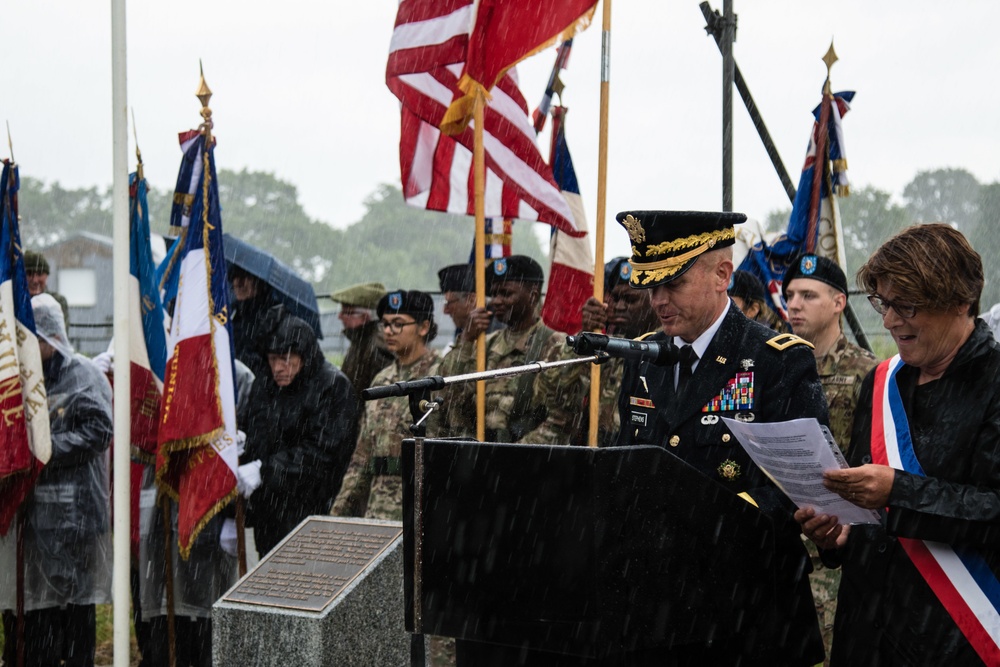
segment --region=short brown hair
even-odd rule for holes
[[[895,235],[877,249],[857,273],[858,286],[874,294],[879,283],[890,284],[900,299],[918,308],[939,311],[969,303],[971,318],[979,315],[981,293],[984,286],[984,276],[981,258],[959,231],[945,223],[930,223],[912,226]]]

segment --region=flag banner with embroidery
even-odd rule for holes
[[[131,499],[131,541],[133,552],[138,555],[141,482],[144,466],[156,464],[157,438],[166,356],[166,340],[164,316],[150,241],[150,230],[147,197],[147,182],[135,172],[130,177],[130,260],[129,303],[130,321],[142,323],[142,335],[130,335],[129,361],[130,365],[130,436],[132,469]]]
[[[39,474],[52,455],[48,405],[43,374],[42,361],[28,287],[20,238],[17,205],[19,182],[18,168],[5,160],[0,183],[2,190],[0,197],[0,337],[0,414],[4,423],[0,431],[0,535],[6,535],[21,504],[30,493]]]
[[[544,322],[551,329],[569,334],[579,333],[582,326],[582,306],[594,292],[593,279],[594,262],[589,237],[574,238],[553,228],[550,241],[551,264],[546,295],[541,315]],[[580,229],[587,231],[587,224],[577,179],[565,135],[565,107],[552,107],[553,117],[553,130],[550,162],[556,179],[567,201],[573,210]]]
[[[512,242],[513,220],[507,219],[485,218],[484,223],[484,259],[488,262],[493,259],[510,256],[512,252]],[[470,253],[469,264],[475,266],[475,239],[473,239]]]
[[[201,133],[188,133],[180,135],[184,155],[179,182],[185,180],[180,198],[176,194],[171,223],[182,231],[166,263],[171,264],[164,281],[177,285],[166,348],[167,352],[155,474],[160,488],[178,503],[178,541],[181,557],[188,558],[193,541],[204,525],[235,497],[237,462],[233,350],[228,303],[222,229],[213,147],[207,145]]]
[[[790,263],[802,253],[812,253],[828,257],[844,268],[844,250],[839,240],[843,238],[839,226],[839,209],[835,197],[848,194],[847,165],[842,124],[842,119],[849,109],[855,93],[849,91],[824,95],[824,101],[813,110],[814,121],[804,164],[786,232],[769,244],[763,241],[754,244],[738,268],[749,271],[760,279],[767,289],[771,300],[770,305],[784,320],[788,320],[786,307],[781,295],[781,284]]]
[[[526,58],[554,43],[567,40],[590,25],[597,0],[562,0],[557,3],[547,3],[534,0],[476,0],[465,58],[465,63],[458,86],[462,93],[451,104],[441,126],[449,134],[459,131],[471,120],[474,97],[491,90],[507,70]]]
[[[473,160],[474,132],[470,126],[450,137],[438,129],[452,99],[463,94],[458,87],[475,7],[470,0],[403,0],[399,6],[386,73],[387,86],[401,101],[400,165],[404,198],[411,206],[459,214],[475,215]],[[572,235],[580,236],[574,218],[536,144],[536,134],[529,119],[527,103],[517,86],[515,70],[508,70],[495,85],[484,111],[483,141],[486,169],[484,200],[486,217],[544,222]]]

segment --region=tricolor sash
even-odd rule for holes
[[[1000,583],[980,554],[971,548],[955,548],[943,543],[900,537],[899,541],[921,575],[985,664],[1000,665]],[[925,474],[915,455],[907,419],[895,376],[904,363],[897,354],[876,368],[872,412],[871,454],[873,463],[887,466],[921,476]]]

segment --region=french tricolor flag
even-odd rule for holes
[[[194,539],[207,522],[236,496],[237,456],[233,354],[223,249],[223,234],[213,150],[198,131],[180,134],[184,154],[170,222],[181,234],[168,258],[168,281],[175,286],[173,314],[168,335],[163,399],[158,432],[157,477],[161,489],[178,502],[178,540],[181,556],[187,559]]]
[[[588,298],[593,295],[593,280],[594,262],[588,236],[573,237],[554,228],[551,237],[551,265],[548,286],[542,312],[543,321],[551,329],[569,334],[579,334],[582,324],[581,308]],[[550,161],[554,177],[573,214],[578,230],[586,234],[588,229],[582,200],[576,175],[564,133],[564,117],[567,110],[563,107],[552,107],[553,123],[553,135]]]
[[[0,479],[0,535],[6,535],[21,504],[30,492],[40,472],[51,456],[51,442],[48,407],[41,358],[22,254],[18,223],[16,194],[19,186],[18,168],[5,160],[0,181],[3,190],[0,199],[0,330]]]

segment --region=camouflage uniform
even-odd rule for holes
[[[331,514],[339,516],[355,516],[398,521],[402,521],[402,483],[400,461],[402,439],[409,434],[408,427],[413,422],[409,409],[408,401],[404,396],[367,402],[362,420],[357,445],[344,478],[341,489],[331,509]],[[407,366],[401,366],[398,360],[378,373],[373,380],[373,386],[381,386],[437,374],[440,357],[436,350],[428,349],[423,356]],[[431,415],[429,431],[433,431],[435,416]]]
[[[518,333],[506,328],[486,337],[486,365],[488,370],[507,368],[537,361],[554,361],[559,359],[565,338],[545,326],[540,319],[524,332]],[[517,441],[525,434],[510,433],[511,426],[526,415],[512,415],[515,405],[515,396],[523,376],[493,378],[486,382],[486,441]],[[452,386],[446,394],[448,436],[475,436],[476,383],[469,382]],[[443,376],[476,372],[475,343],[463,340],[450,351],[441,364],[440,372]],[[533,400],[527,403],[530,410],[540,405]],[[537,349],[538,353],[528,358],[529,348]]]
[[[869,371],[878,364],[873,354],[849,342],[843,332],[834,346],[818,363],[818,370],[829,408],[830,429],[838,444],[845,454],[849,446],[855,409],[862,382]],[[830,655],[837,598],[841,577],[841,569],[831,569],[824,566],[813,543],[808,540],[804,540],[811,556],[814,570],[810,575],[810,582],[827,656]]]
[[[544,371],[538,375],[534,383],[535,401],[547,407],[546,420],[523,438],[523,442],[556,445],[587,445],[588,435],[591,364],[580,364]],[[620,429],[620,417],[617,408],[617,401],[624,367],[622,359],[613,359],[601,364],[598,445],[608,445],[614,442]],[[566,345],[560,352],[561,359],[570,359],[579,357]]]

